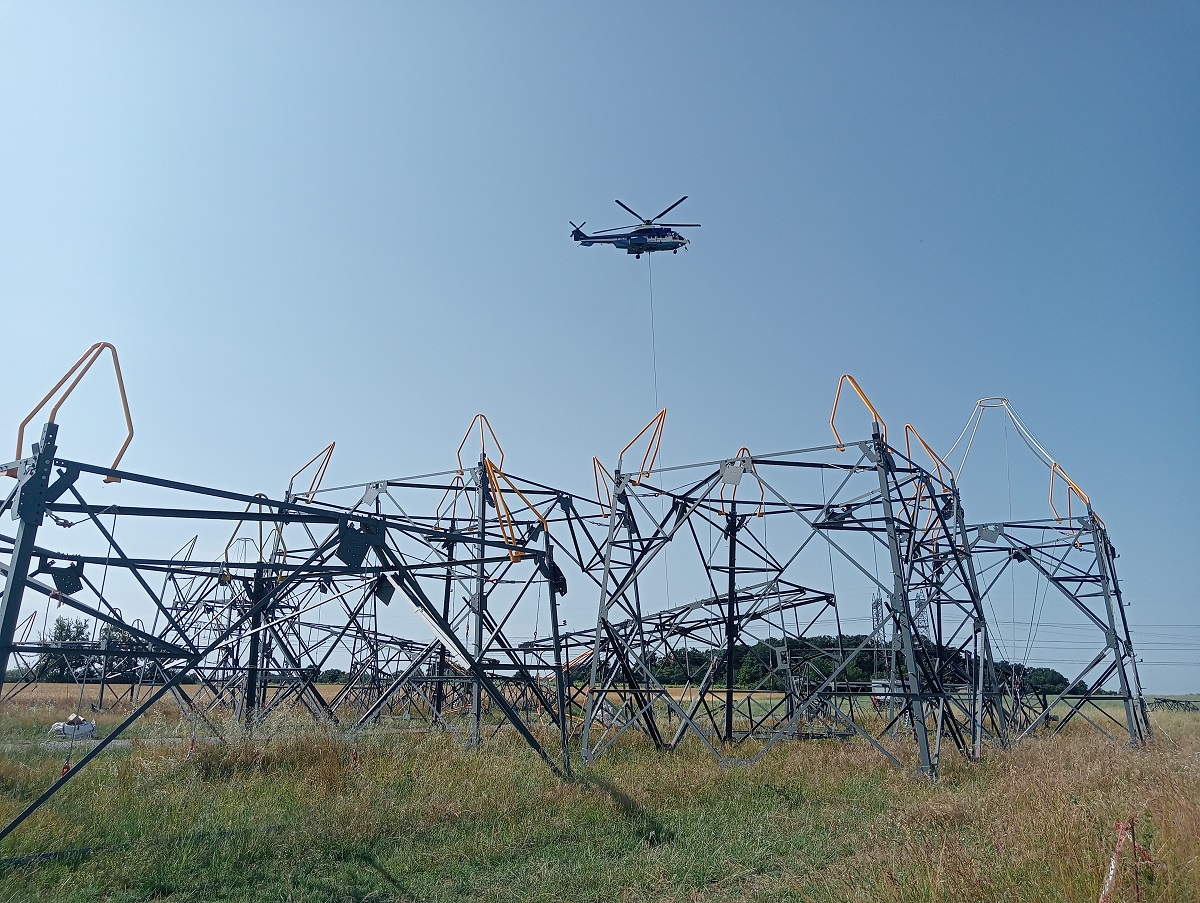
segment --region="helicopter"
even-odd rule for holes
[[[643,253],[669,250],[674,253],[688,245],[690,241],[674,229],[686,227],[698,227],[702,224],[658,223],[660,219],[689,197],[684,196],[653,218],[645,218],[618,199],[617,204],[640,221],[637,225],[602,230],[590,235],[583,231],[584,222],[579,225],[569,222],[572,227],[571,238],[586,248],[594,244],[608,244],[624,250],[639,260]]]

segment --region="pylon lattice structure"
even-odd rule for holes
[[[602,587],[583,730],[583,756],[594,757],[637,722],[658,746],[671,747],[690,730],[717,755],[747,740],[758,740],[757,755],[785,737],[862,736],[898,765],[905,763],[895,740],[900,725],[916,739],[914,767],[935,775],[943,737],[969,757],[978,757],[983,740],[1005,741],[1005,701],[993,668],[979,591],[964,544],[967,535],[954,489],[888,446],[879,434],[852,448],[858,460],[844,461],[836,445],[765,456],[744,455],[710,465],[670,469],[670,477],[689,476],[686,487],[671,491],[652,481],[661,474],[618,474],[600,582]],[[829,553],[860,569],[888,601],[886,619],[850,649],[845,645],[835,593],[806,586],[791,575]],[[681,608],[648,614],[643,577],[651,561],[676,541],[693,551],[709,594]],[[905,678],[881,689],[851,677],[851,666],[876,651],[886,625],[898,639]],[[660,663],[683,654],[686,681],[681,693],[655,678]],[[891,562],[890,575],[882,580],[863,566],[863,543]],[[816,644],[809,638],[832,619],[837,644]],[[746,483],[753,484],[752,501],[739,501],[733,494]],[[932,630],[923,635],[917,628],[921,613],[931,613]],[[804,493],[815,477],[833,490]],[[655,498],[668,500],[663,516],[652,513]],[[658,722],[662,715],[677,725],[669,735]],[[693,661],[696,642],[711,653]]]
[[[883,421],[851,379],[873,416],[873,433],[857,442],[807,448],[656,469],[665,410],[628,446],[612,471],[597,463],[594,498],[509,474],[487,418],[476,417],[452,470],[410,478],[373,480],[333,490],[320,486],[333,445],[299,471],[281,497],[237,493],[75,461],[59,455],[57,424],[47,423],[31,454],[6,466],[18,479],[0,508],[16,521],[15,536],[0,535],[4,591],[0,609],[0,705],[34,682],[46,663],[61,659],[76,680],[93,681],[128,708],[128,716],[0,833],[2,840],[153,705],[171,696],[185,717],[220,741],[238,723],[252,729],[285,704],[353,735],[382,720],[405,729],[448,731],[477,746],[499,731],[516,732],[554,772],[570,774],[573,752],[590,762],[621,742],[649,743],[665,752],[691,739],[725,762],[752,762],[778,743],[816,738],[861,739],[896,765],[933,778],[946,748],[967,758],[1077,719],[1140,745],[1150,733],[1108,531],[1093,511],[1063,519],[968,525],[951,470],[908,427],[903,451],[889,442]],[[987,597],[1002,575],[1020,567],[1031,571],[1098,636],[1094,658],[1057,697],[1032,692],[994,660]],[[40,597],[105,625],[100,637],[68,647],[29,638]],[[146,555],[118,540],[130,520],[152,525],[137,537],[196,533],[172,556]],[[574,605],[595,627],[560,630],[569,581]],[[1124,718],[1099,703],[1099,688],[1115,679]],[[346,666],[346,682],[332,692],[317,679],[331,665]],[[208,558],[200,535],[216,527],[228,541]],[[122,484],[95,501],[85,495],[95,477]],[[624,456],[640,438],[649,443],[639,465],[624,469]],[[479,457],[465,463],[462,451],[478,428]],[[43,530],[69,524],[81,529],[47,539]],[[865,634],[846,629],[857,620],[872,624]],[[838,597],[837,575],[855,590]]]

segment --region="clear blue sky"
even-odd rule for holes
[[[1200,690],[1200,599],[1190,570],[1200,538],[1198,394],[1200,379],[1200,8],[1193,3],[927,4],[292,4],[0,3],[0,289],[3,305],[0,424],[14,426],[87,344],[106,339],[119,347],[139,433],[125,462],[129,469],[277,495],[291,472],[331,439],[339,442],[329,479],[346,482],[448,468],[471,415],[486,411],[505,445],[511,470],[586,491],[591,454],[609,459],[655,411],[646,261],[570,242],[568,219],[602,228],[628,222],[615,197],[650,215],[687,193],[674,218],[702,222],[689,252],[654,259],[658,398],[670,410],[664,453],[671,463],[826,443],[831,395],[841,372],[855,373],[890,423],[914,422],[937,449],[950,446],[980,395],[1004,395],[1094,501],[1117,545],[1133,626],[1166,639],[1142,652],[1151,691]],[[61,415],[63,455],[104,461],[120,443],[121,425],[105,376]],[[974,486],[981,503],[1014,491],[1005,471]],[[1045,517],[1043,473],[1029,471],[1031,505],[1016,516]]]

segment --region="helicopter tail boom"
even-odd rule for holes
[[[572,240],[579,242],[585,242],[585,247],[591,243],[585,241],[590,237],[585,234],[582,229],[583,225],[586,225],[586,222],[576,225],[573,221],[569,221],[573,229],[571,236]]]

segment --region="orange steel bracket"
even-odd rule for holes
[[[930,446],[926,443],[912,424],[905,424],[905,431],[906,453],[910,461],[912,460],[911,438],[915,438],[934,463],[938,479],[945,485],[947,485],[942,473],[943,469],[949,475],[950,481],[954,479],[953,471],[940,456],[935,453]]]
[[[605,511],[605,499],[600,497],[602,488],[607,501],[607,507],[611,513],[613,503],[611,486],[613,481],[598,458],[594,455],[592,458],[597,500],[601,509],[602,516],[609,516]]]
[[[479,430],[481,453],[486,455],[486,436],[484,432],[485,427],[499,453],[499,462],[498,467],[503,468],[504,452],[486,416],[481,413],[477,413],[472,420],[457,451],[457,457],[460,473],[464,471],[463,461],[461,455],[464,447],[477,423]]]
[[[835,437],[838,450],[844,451],[845,447],[835,426],[835,419],[843,383],[848,381],[863,403],[871,413],[875,421],[881,425],[882,437],[885,443],[888,435],[886,424],[857,382],[850,374],[843,374],[839,380],[830,419],[830,425]]]
[[[1068,508],[1068,519],[1072,518],[1071,496],[1073,492],[1090,510],[1090,499],[1067,474],[1058,463],[1054,462],[1051,466],[1050,473],[1049,502],[1057,521],[1061,523],[1063,519],[1054,504],[1054,490],[1056,473],[1061,476],[1068,486],[1067,496]]]
[[[515,547],[518,543],[517,529],[511,512],[501,490],[500,481],[507,483],[510,490],[518,496],[540,521],[548,533],[549,527],[547,520],[519,489],[486,455],[484,461],[493,496],[498,519],[504,539],[510,545]],[[508,551],[510,561],[517,562],[523,559],[523,554],[519,549],[513,548]]]
[[[309,487],[306,492],[298,494],[296,498],[303,496],[306,503],[311,503],[313,496],[320,487],[335,448],[336,442],[332,442],[319,452],[292,475],[289,481],[289,493],[296,478],[316,462],[320,461]]]
[[[747,447],[741,447],[735,455],[732,461],[745,460],[748,464],[748,470],[752,473],[759,484],[760,492],[760,500],[757,508],[756,517],[763,517],[763,504],[765,500],[765,492],[753,461],[751,453]],[[719,494],[721,515],[725,515],[724,502],[724,491],[725,485],[723,480]],[[738,486],[734,486],[731,496],[731,501],[736,500]]]
[[[915,438],[919,444],[929,456],[935,467],[936,478],[947,490],[949,486],[943,473],[943,468],[951,481],[954,479],[953,471],[945,461],[926,443],[912,424],[908,423],[905,427],[906,456],[911,463],[912,453],[911,439]],[[905,508],[915,520],[920,511],[923,499],[924,483],[919,481],[912,509],[910,509],[908,500],[902,497],[901,501]],[[931,502],[925,525],[927,529],[932,522],[935,515],[934,508]],[[932,546],[935,554],[937,550],[936,540]]]
[[[19,425],[15,458],[21,458],[25,428],[67,382],[72,380],[49,413],[49,421],[54,422],[63,403],[69,397],[83,377],[106,349],[111,353],[115,373],[128,433],[112,464],[110,469],[115,470],[133,438],[134,430],[116,349],[111,343],[102,342],[91,345]],[[109,476],[104,479],[105,483],[120,483],[120,478]],[[7,476],[16,477],[18,472],[14,468],[6,471]]]
[[[664,408],[623,448],[619,456],[619,466],[626,452],[650,429],[651,433],[638,475],[633,485],[640,485],[641,480],[648,475],[653,468],[661,443],[667,410]]]

